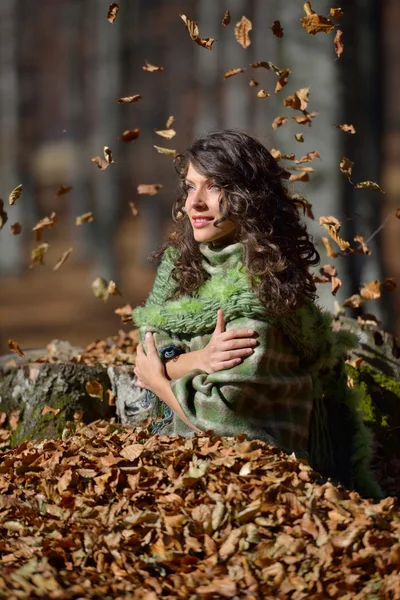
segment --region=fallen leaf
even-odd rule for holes
[[[329,19],[323,16],[318,15],[312,10],[310,1],[304,4],[304,9],[306,16],[300,19],[303,27],[308,33],[314,35],[320,32],[324,32],[328,34],[332,32],[335,26]]]
[[[74,188],[71,186],[61,185],[55,194],[56,198],[58,198],[66,194],[72,190]]]
[[[299,159],[295,161],[297,165],[298,164],[301,164],[307,162],[309,162],[317,158],[321,158],[319,152],[317,151],[313,151],[308,153]]]
[[[71,483],[73,478],[73,474],[72,469],[67,469],[64,473],[59,480],[57,484],[57,489],[60,494],[61,494],[69,487]]]
[[[270,28],[275,36],[279,38],[282,38],[284,34],[283,33],[283,29],[279,20],[275,20]]]
[[[138,138],[140,134],[140,128],[134,128],[136,129],[129,130],[125,130],[119,137],[119,139],[125,142],[130,142]]]
[[[247,69],[243,68],[235,68],[227,71],[224,75],[224,79],[226,79],[236,75],[245,71]]]
[[[234,33],[236,39],[239,44],[246,50],[251,44],[251,40],[249,34],[252,29],[252,24],[250,20],[246,16],[242,16],[241,20],[236,23]]]
[[[91,222],[94,220],[94,216],[92,212],[87,212],[75,218],[75,223],[78,227],[79,226],[85,223]]]
[[[21,357],[23,357],[25,356],[23,352],[18,344],[15,340],[11,339],[8,340],[8,345],[11,351],[17,354]]]
[[[220,23],[224,26],[228,26],[231,21],[231,17],[230,12],[229,10],[226,10],[223,16],[222,23]]]
[[[167,120],[165,125],[166,129],[170,129],[172,126],[175,120],[174,116],[170,115]]]
[[[140,94],[136,94],[136,95],[125,97],[120,97],[117,102],[120,103],[133,103],[138,101],[138,100],[142,99],[142,96]]]
[[[356,235],[354,238],[354,241],[358,242],[360,245],[360,249],[362,253],[366,255],[370,255],[372,253],[371,252],[364,240],[364,237],[360,235]]]
[[[157,146],[158,145],[153,145],[154,148],[161,154],[167,155],[170,156],[177,156],[177,150],[173,149],[166,148]]]
[[[340,163],[340,169],[342,173],[346,175],[346,176],[349,180],[351,183],[351,177],[354,164],[351,160],[346,157],[342,157],[342,159]]]
[[[365,300],[359,294],[355,294],[343,301],[343,306],[345,307],[354,308],[358,308],[362,305],[364,304]]]
[[[99,382],[95,381],[89,381],[85,383],[85,388],[87,392],[90,397],[98,398],[99,400],[103,401],[103,387]]]
[[[156,66],[151,64],[146,61],[142,68],[144,71],[153,72],[160,72],[164,70],[164,67],[160,66]]]
[[[151,196],[156,195],[163,186],[162,184],[139,184],[137,187],[137,192],[138,194],[151,195]]]
[[[334,18],[340,19],[343,17],[344,13],[344,11],[340,8],[330,8],[330,16]]]
[[[333,295],[335,296],[339,288],[341,287],[342,283],[342,282],[338,277],[334,276],[331,278],[332,294]]]
[[[127,446],[126,446],[121,450],[120,455],[130,461],[134,461],[135,460],[143,453],[144,449],[143,445],[141,444],[132,444]]]
[[[110,4],[109,7],[107,14],[107,19],[110,23],[114,23],[115,20],[117,16],[119,9],[119,5],[115,2],[114,2]]]
[[[198,23],[189,19],[185,14],[178,15],[181,17],[190,36],[193,41],[200,46],[210,50],[215,40],[212,38],[203,38],[205,39],[200,38],[199,31]]]
[[[335,51],[339,59],[342,55],[344,50],[343,39],[342,40],[343,32],[339,29],[338,29],[335,35],[334,39],[334,43]]]
[[[40,240],[42,236],[43,229],[47,227],[52,228],[58,221],[55,211],[54,213],[53,211],[49,217],[45,217],[38,222],[31,230],[36,232],[35,235],[36,241],[40,241]]]
[[[57,271],[65,262],[68,258],[73,249],[72,247],[71,247],[63,253],[59,260],[53,268],[53,271]]]
[[[154,129],[155,133],[160,136],[167,139],[171,139],[176,136],[176,132],[174,129],[158,130]]]
[[[120,291],[117,287],[114,281],[110,280],[109,284],[108,285],[107,292],[112,295],[118,295],[122,297],[122,293]]]
[[[31,252],[31,263],[28,268],[33,268],[34,265],[39,264],[44,264],[44,256],[48,249],[49,245],[49,244],[45,242],[35,247]]]
[[[257,87],[259,84],[260,83],[253,79],[252,78],[249,82],[249,86],[252,87]]]
[[[60,409],[58,408],[56,409],[49,406],[45,405],[41,412],[41,415],[45,415],[50,413],[56,415],[60,412]]]
[[[129,205],[131,209],[132,215],[135,217],[139,214],[137,209],[133,201],[131,201],[130,200]]]
[[[105,279],[101,277],[97,277],[92,283],[92,289],[95,296],[104,300],[105,301],[107,301],[109,294],[108,289],[108,285]]]
[[[0,229],[2,229],[5,224],[8,220],[8,216],[6,212],[2,209],[4,209],[4,202],[1,198],[0,201]]]
[[[22,227],[17,221],[16,223],[10,226],[10,230],[13,235],[19,235],[22,231]]]
[[[340,124],[338,125],[334,125],[334,127],[339,129],[350,134],[354,134],[357,132],[352,124]]]
[[[257,98],[266,98],[270,96],[270,94],[265,91],[267,90],[261,89],[256,93]]]
[[[22,184],[20,184],[10,193],[9,198],[9,205],[14,205],[17,200],[21,197],[22,193]]]
[[[383,284],[386,288],[388,291],[392,291],[396,289],[397,288],[397,284],[394,278],[385,278],[383,282]]]
[[[360,289],[360,295],[367,300],[371,300],[379,298],[381,295],[381,284],[379,280],[375,280],[365,285]]]
[[[288,122],[289,118],[284,116],[279,116],[275,118],[272,123],[272,128],[275,129],[279,128],[280,127],[284,124]]]
[[[296,140],[296,141],[302,143],[304,142],[304,138],[302,133],[298,133],[294,136]]]
[[[369,189],[381,192],[381,193],[385,193],[377,183],[372,181],[364,181],[354,184],[355,189],[356,188]]]

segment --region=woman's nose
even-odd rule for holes
[[[200,188],[196,190],[190,195],[190,205],[193,207],[200,205],[205,205],[204,193],[202,189]]]

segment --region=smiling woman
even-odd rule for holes
[[[346,332],[332,332],[330,316],[315,304],[316,288],[308,268],[318,262],[319,257],[300,215],[298,208],[284,184],[285,172],[264,146],[246,134],[234,131],[218,131],[200,138],[175,160],[181,189],[173,208],[175,226],[169,238],[153,257],[161,261],[154,286],[145,304],[133,311],[134,322],[138,325],[141,342],[136,359],[136,385],[143,389],[143,403],[153,403],[152,432],[167,435],[193,436],[194,432],[213,430],[216,435],[233,436],[244,433],[251,439],[260,439],[308,461],[317,470],[370,497],[380,497],[381,492],[370,471],[371,439],[359,413],[357,392],[348,388],[344,365],[344,352],[358,343],[354,335]]]

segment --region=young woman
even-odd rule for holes
[[[181,189],[173,208],[174,230],[155,258],[162,258],[154,285],[146,304],[133,310],[133,320],[139,328],[141,343],[138,347],[135,372],[137,386],[147,390],[147,400],[154,402],[153,432],[168,435],[192,435],[196,432],[213,430],[216,435],[233,436],[245,432],[249,439],[261,439],[309,461],[314,469],[370,497],[379,497],[381,492],[370,471],[371,440],[357,410],[358,394],[348,388],[344,365],[344,353],[357,342],[349,332],[332,332],[330,317],[315,305],[316,288],[309,267],[318,263],[319,256],[299,215],[298,206],[282,182],[287,174],[261,143],[243,133],[232,131],[217,131],[200,138],[175,160]]]

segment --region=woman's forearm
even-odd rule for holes
[[[201,351],[195,351],[181,354],[165,363],[165,368],[167,376],[169,380],[174,380],[179,379],[194,369],[200,369],[204,370],[202,366],[202,356]]]
[[[168,381],[165,378],[162,386],[158,387],[154,393],[172,409],[176,415],[192,429],[197,433],[201,433],[201,431],[192,424],[190,422],[185,415],[182,410],[172,390]]]

